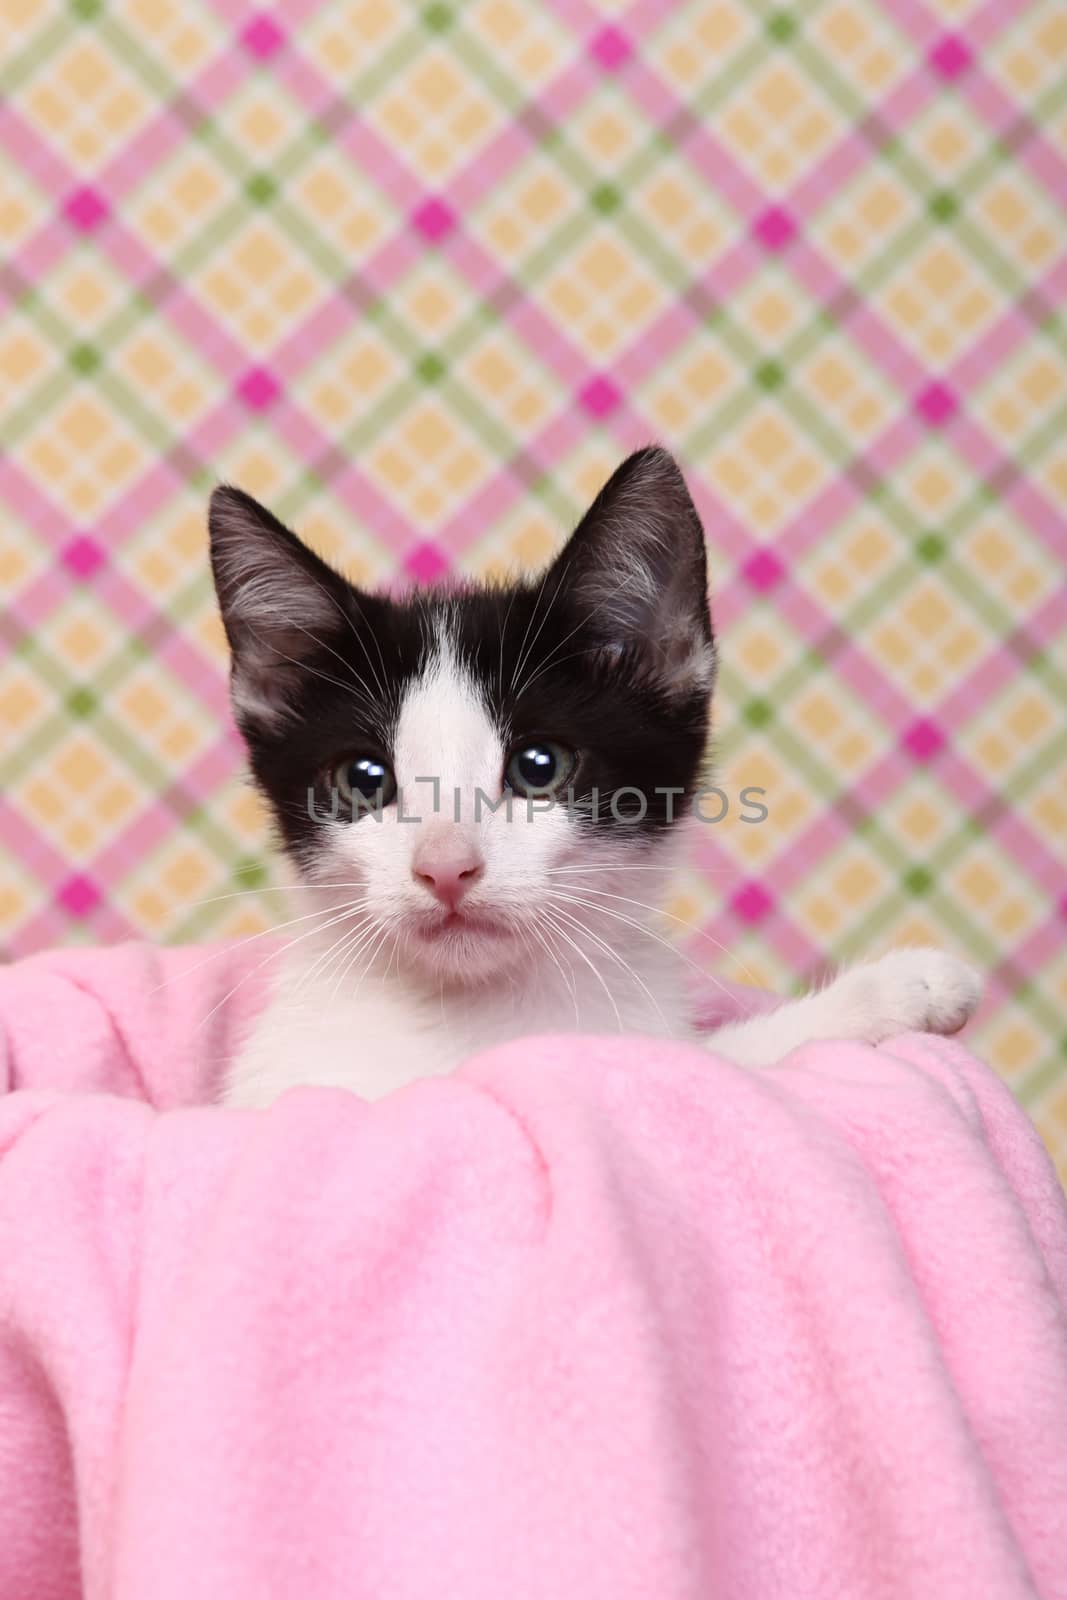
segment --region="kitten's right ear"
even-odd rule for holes
[[[708,695],[715,678],[715,650],[708,609],[705,541],[700,519],[677,463],[665,449],[651,445],[632,454],[609,478],[549,571],[549,594],[567,589],[592,634],[599,635],[606,659],[627,659],[633,671],[653,680],[669,695]]]
[[[212,493],[209,510],[210,555],[216,591],[232,657],[231,691],[238,722],[276,723],[284,718],[294,687],[310,656],[330,653],[330,637],[349,624],[345,597],[350,586],[268,511],[240,489],[223,484]]]

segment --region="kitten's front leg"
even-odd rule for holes
[[[895,951],[843,973],[822,990],[784,1004],[771,1014],[727,1025],[708,1036],[708,1047],[741,1065],[770,1065],[802,1043],[825,1038],[857,1039],[874,1044],[904,1032],[917,1030],[949,1035],[961,1029],[976,1008],[981,994],[981,979],[965,962],[937,950],[920,948]]]

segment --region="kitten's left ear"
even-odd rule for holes
[[[708,607],[705,541],[701,522],[677,463],[665,448],[647,447],[628,457],[604,486],[549,572],[549,591],[554,583],[586,613],[590,630],[602,640],[605,658],[624,659],[673,694],[710,692],[715,674],[715,653]]]
[[[210,554],[219,604],[231,651],[231,695],[239,726],[246,731],[254,724],[272,725],[284,720],[293,692],[316,654],[327,657],[320,675],[337,674],[330,639],[346,626],[346,606],[351,587],[267,510],[241,490],[224,484],[212,493],[209,512]]]

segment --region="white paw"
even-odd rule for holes
[[[850,1007],[855,1006],[863,1037],[873,1044],[907,1031],[923,1031],[946,1035],[959,1031],[973,1014],[981,997],[982,983],[978,974],[962,960],[933,948],[917,948],[896,950],[843,976],[838,982],[848,986]]]

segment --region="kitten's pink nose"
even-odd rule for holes
[[[484,873],[484,859],[476,843],[457,828],[431,832],[418,846],[413,859],[412,871],[415,880],[423,885],[448,911],[454,911],[467,893]]]

